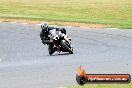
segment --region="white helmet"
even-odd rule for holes
[[[48,23],[43,22],[41,25],[42,30],[43,29],[47,29],[48,27]]]

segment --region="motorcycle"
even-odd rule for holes
[[[48,50],[50,55],[51,55],[56,51],[60,53],[61,52],[70,52],[68,53],[73,54],[73,48],[71,42],[71,38],[67,38],[69,37],[63,33],[60,32],[62,31],[57,31],[54,29],[52,30],[50,30],[49,33],[49,38],[50,38],[49,42],[49,46]]]

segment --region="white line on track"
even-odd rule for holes
[[[74,27],[72,26],[66,26],[69,27]]]
[[[50,25],[53,26],[58,26],[56,25]]]
[[[9,22],[12,23],[17,23],[15,22]]]
[[[80,27],[83,28],[89,28],[87,27]]]
[[[35,24],[38,25],[42,25],[40,24]]]
[[[23,24],[29,24],[27,23],[20,23]]]
[[[117,28],[109,28],[112,29],[119,29]]]
[[[2,59],[0,56],[0,61],[1,63]]]

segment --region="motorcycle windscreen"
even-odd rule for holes
[[[60,31],[56,31],[56,29],[53,29],[49,31],[50,35],[50,36],[55,37],[56,35],[60,36],[61,32]]]
[[[56,31],[56,29],[53,29],[49,31],[50,35],[50,42],[53,42],[53,39],[56,39],[54,40],[58,39],[61,33],[60,31]]]

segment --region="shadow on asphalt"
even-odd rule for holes
[[[59,54],[47,55],[50,56],[60,56],[67,55],[71,55],[68,53],[59,53]]]

